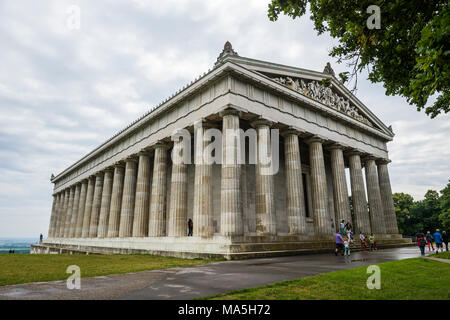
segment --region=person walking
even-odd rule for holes
[[[350,246],[349,241],[349,240],[347,237],[344,242],[344,256],[348,256],[346,255],[350,256],[350,249],[349,244]]]
[[[439,251],[439,247],[441,250],[441,252],[443,252],[442,239],[443,241],[442,236],[439,229],[436,229],[436,231],[433,235],[434,241],[436,245],[436,253],[440,252]]]
[[[417,243],[421,252],[421,255],[424,255],[425,253],[425,248],[426,242],[425,235],[421,232],[419,231],[416,236]]]
[[[189,219],[188,222],[188,236],[193,236],[193,223],[192,219]]]
[[[335,238],[336,245],[335,254],[337,257],[339,250],[341,253],[341,255],[344,255],[344,248],[342,235],[340,233],[336,233]]]
[[[433,252],[434,250],[433,241],[433,237],[430,232],[431,231],[427,231],[426,237],[427,245],[430,253],[431,250],[432,248]],[[430,245],[431,247],[431,248],[430,250]]]
[[[442,235],[442,241],[445,245],[446,249],[446,251],[450,251],[448,249],[448,236],[445,230],[444,232],[443,230]]]

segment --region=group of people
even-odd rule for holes
[[[422,232],[418,232],[416,236],[417,242],[421,252],[421,256],[425,254],[425,247],[428,246],[428,252],[432,251],[438,253],[440,248],[443,253],[443,244],[445,244],[446,250],[448,252],[448,236],[445,230],[441,233],[439,229],[436,229],[436,233],[432,234],[428,230],[425,236]],[[436,248],[436,250],[433,244],[434,241]]]
[[[335,238],[336,245],[335,252],[336,257],[340,251],[343,256],[350,256],[350,247],[354,244],[353,231],[352,226],[350,222],[342,220],[339,225],[339,232],[336,233]],[[362,250],[364,251],[368,248],[370,248],[370,251],[376,250],[376,242],[375,237],[373,233],[368,237],[361,232],[360,231],[359,236]]]

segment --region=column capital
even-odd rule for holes
[[[124,163],[122,161],[118,161],[114,163],[113,166],[114,168],[121,167],[119,168],[124,168]]]
[[[379,165],[382,164],[386,164],[386,165],[392,162],[390,159],[384,158],[380,158],[375,162]]]
[[[243,112],[239,110],[231,107],[229,107],[219,112],[219,116],[223,118],[224,116],[231,115],[235,115],[239,117],[240,117],[242,113]]]
[[[366,154],[362,156],[362,161],[366,163],[366,162],[374,160],[373,161],[379,160],[377,159],[380,159],[375,156],[370,154]]]
[[[152,146],[151,148],[157,150],[155,149],[160,149],[162,148],[167,150],[169,147],[166,142],[161,141],[159,141],[153,145]]]
[[[294,127],[291,126],[284,129],[280,130],[280,135],[284,137],[291,135],[296,135],[300,137],[305,137],[306,134],[307,136],[307,132],[304,130],[300,128]]]
[[[104,175],[104,171],[99,171],[95,173],[95,177],[102,177]]]
[[[332,142],[331,144],[324,146],[329,150],[333,150],[337,149],[344,150],[349,147],[337,142]]]
[[[252,121],[250,124],[253,128],[257,128],[261,126],[268,126],[270,128],[273,124],[273,122],[269,120],[263,118],[259,118],[257,119]]]
[[[306,143],[309,144],[318,142],[323,144],[323,143],[327,141],[325,138],[319,135],[313,135],[313,136],[305,140]]]
[[[361,150],[353,148],[345,152],[345,155],[349,156],[356,155],[360,156],[364,154]]]
[[[125,163],[131,162],[135,162],[136,164],[138,161],[138,157],[137,159],[136,154],[132,154],[134,155],[131,155],[127,157],[124,159]]]
[[[111,172],[115,171],[114,170],[114,166],[109,166],[104,169],[103,170],[104,173]]]
[[[142,155],[145,156],[150,156],[150,150],[147,148],[145,148],[141,150],[136,154],[138,158],[139,157]]]

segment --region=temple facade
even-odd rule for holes
[[[43,243],[32,248],[32,252],[143,253],[189,257],[221,256],[232,259],[328,250],[334,246],[334,234],[343,220],[352,224],[357,239],[360,231],[366,234],[374,233],[379,246],[401,245],[407,243],[398,232],[389,176],[387,143],[395,137],[392,130],[383,123],[336,78],[329,63],[322,73],[238,56],[228,41],[214,67],[62,172],[50,179],[54,185],[53,202],[48,237]],[[188,227],[188,220],[192,220],[192,236]]]

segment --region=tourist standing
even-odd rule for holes
[[[42,243],[43,239],[43,235],[41,234],[40,233],[40,237],[39,240],[40,238],[39,242]]]
[[[430,232],[431,231],[427,231],[426,238],[427,243],[429,251],[433,250],[434,251],[433,241],[433,237]],[[431,250],[430,247],[430,245],[431,246]]]
[[[421,253],[421,255],[424,255],[425,253],[425,249],[426,241],[425,236],[422,232],[418,232],[416,236],[417,243],[420,249]]]
[[[193,223],[192,219],[189,219],[188,222],[188,236],[192,236],[193,234]]]
[[[448,249],[448,236],[446,232],[447,231],[443,231],[442,235],[443,243],[445,244],[446,250],[446,251],[450,251]]]
[[[439,248],[441,248],[441,252],[443,252],[442,240],[442,236],[439,229],[436,229],[436,231],[433,235],[434,241],[436,245],[436,253],[440,252],[439,251]]]
[[[376,250],[375,238],[373,233],[372,232],[369,238],[370,242],[370,251]]]
[[[342,235],[340,233],[336,233],[335,238],[336,244],[335,255],[337,256],[339,250],[341,253],[341,255],[344,255],[344,248]]]

